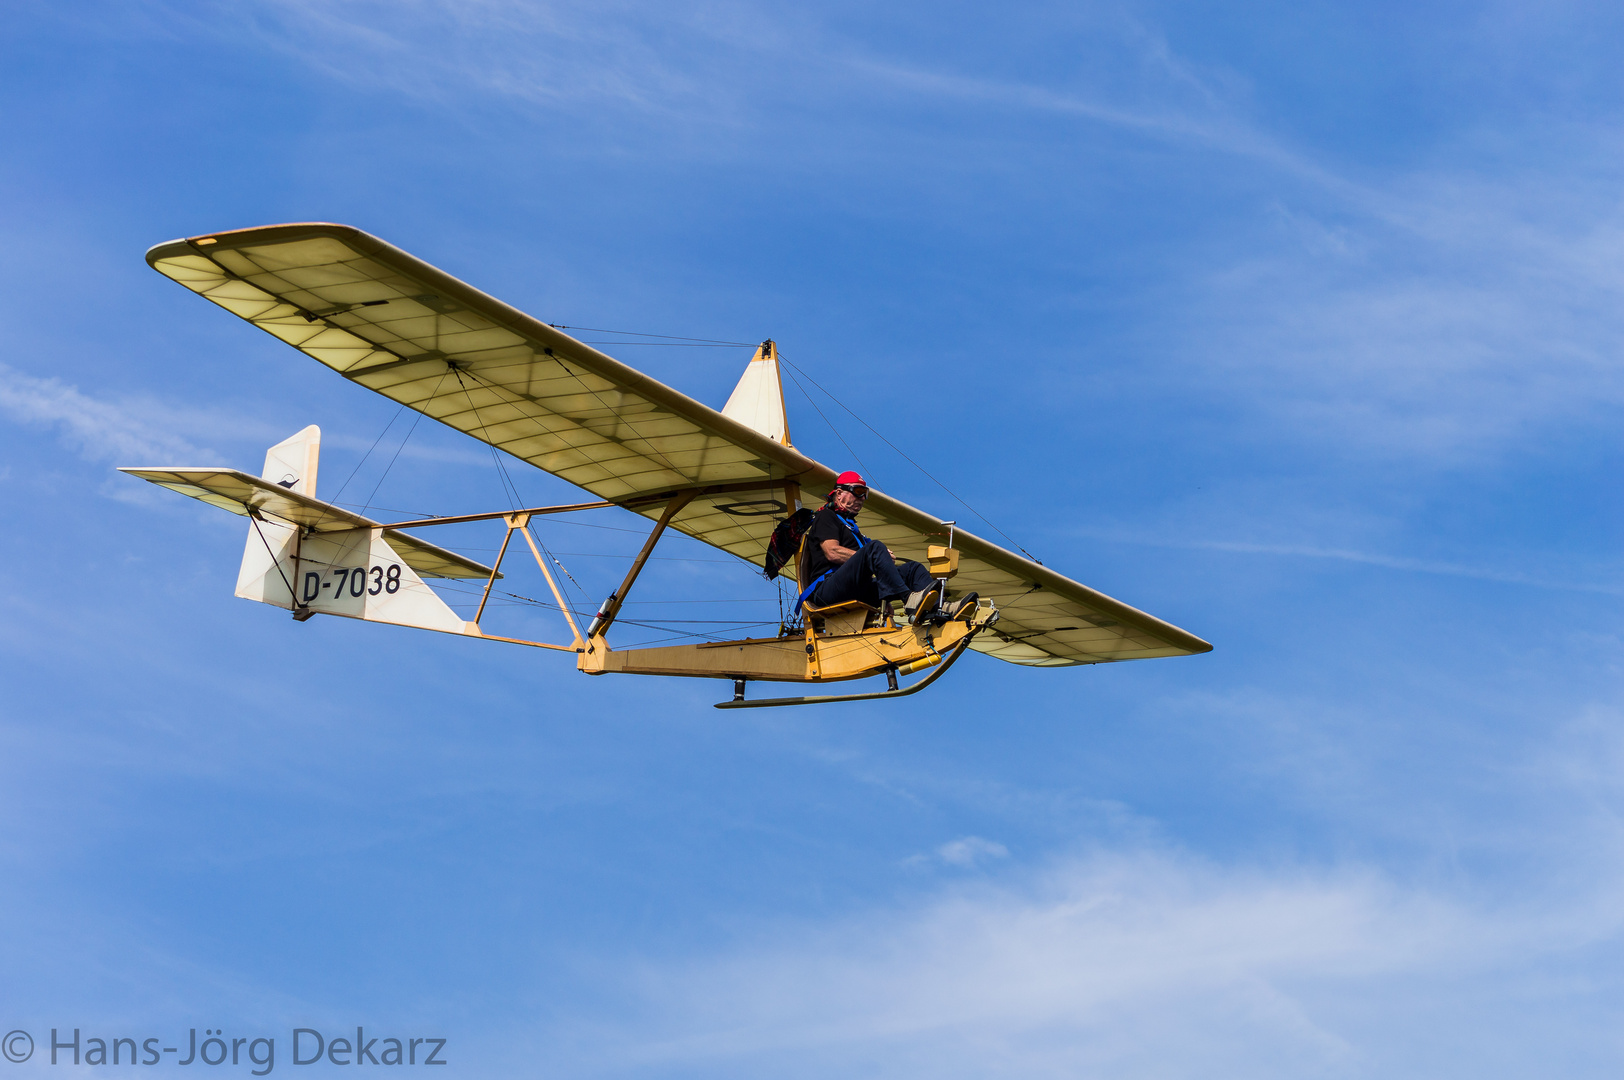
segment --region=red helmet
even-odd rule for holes
[[[862,476],[854,471],[847,471],[838,475],[835,481],[835,490],[841,489],[862,488],[866,491],[868,486]],[[829,497],[833,497],[834,491],[830,490]]]

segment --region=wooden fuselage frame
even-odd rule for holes
[[[904,675],[930,668],[956,657],[976,634],[997,620],[997,610],[986,600],[950,621],[914,626],[899,624],[893,615],[857,601],[805,612],[800,630],[768,637],[614,651],[605,637],[660,538],[674,516],[696,496],[711,491],[690,490],[672,494],[620,587],[608,598],[584,633],[576,623],[528,527],[531,517],[609,507],[618,504],[603,501],[394,523],[386,527],[398,530],[483,520],[502,520],[508,528],[473,622],[478,627],[514,532],[521,531],[573,634],[573,643],[564,646],[479,632],[480,637],[576,653],[578,670],[595,675],[613,673],[807,683],[845,681],[879,674]],[[932,549],[933,565],[954,566],[956,551]]]

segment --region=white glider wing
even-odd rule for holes
[[[302,351],[351,380],[628,509],[657,519],[675,497],[691,497],[669,526],[759,566],[772,524],[805,491],[829,491],[836,471],[802,455],[755,415],[769,410],[774,389],[760,374],[745,399],[730,402],[725,413],[710,408],[369,234],[347,226],[315,223],[268,226],[172,241],[148,251],[148,262],[161,273]],[[1212,646],[1193,635],[959,528],[953,537],[962,557],[954,588],[977,591],[997,603],[1002,619],[971,646],[1011,663],[1059,666],[1207,652]],[[864,532],[906,558],[924,559],[927,544],[945,542],[947,527],[941,520],[875,491],[864,510]]]

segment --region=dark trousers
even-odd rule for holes
[[[852,600],[858,600],[876,607],[886,600],[903,600],[912,592],[926,588],[933,580],[927,567],[915,561],[894,562],[885,546],[871,541],[821,581],[807,602],[814,607],[826,607]]]

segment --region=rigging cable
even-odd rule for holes
[[[643,442],[672,472],[683,480],[691,482],[689,477],[680,470],[648,439],[640,434],[631,422],[608,405],[596,391],[592,390],[580,375],[563,362],[562,358],[555,355],[554,359],[558,362],[560,368],[576,380],[604,409],[608,413],[626,426],[636,438]],[[603,436],[617,442],[621,441],[608,436]]]
[[[753,621],[739,623],[734,619],[690,620],[665,620],[666,623],[675,623],[681,625],[711,625],[725,627],[719,639],[717,631],[683,631],[671,625],[619,617],[616,623],[669,633],[674,637],[658,639],[663,641],[694,637],[707,638],[713,640],[726,640],[725,632],[774,625],[771,621]],[[505,591],[497,603],[518,606],[530,606],[553,611],[560,610],[557,604]],[[442,590],[472,597],[482,595],[482,591],[459,588],[452,586],[440,586]],[[582,615],[572,608],[572,614]]]
[[[783,357],[780,351],[779,357],[787,366],[804,376],[817,388],[866,427],[889,447],[1001,536],[1007,540],[1034,562],[1043,565],[1039,559],[930,473],[910,457],[865,420],[819,384],[811,376]]]
[[[606,412],[629,430],[637,441],[641,441],[664,466],[684,481],[690,480],[651,441],[640,433],[632,423],[604,401],[598,392],[594,390],[559,356],[553,353],[552,358],[566,374],[572,377]],[[482,378],[475,372],[469,369],[468,376],[499,394],[506,393],[512,398],[537,404],[541,404]],[[624,445],[623,441],[593,430],[582,421],[567,417],[563,418],[613,442]],[[524,417],[536,425],[544,435],[553,436],[556,432],[543,425],[537,417],[525,412]]]
[[[582,343],[628,346],[663,347],[695,347],[718,348],[752,348],[756,347],[746,344],[722,343],[709,344],[705,343],[671,342],[647,342],[612,340],[596,340],[582,339]]]
[[[795,377],[795,372],[799,374],[857,420],[900,456],[992,529],[1035,562],[1042,563],[1039,559],[898,447],[838,398],[823,387],[807,373],[786,359],[780,350],[776,355],[791,371],[791,379],[864,472],[871,472],[855,451]],[[631,337],[656,338],[671,342],[703,343],[708,345],[749,347],[751,343],[731,342],[713,339],[642,333],[601,328],[592,328],[548,323],[555,328],[562,330],[571,329],[616,334]],[[591,342],[591,344],[639,344],[635,342]]]
[[[379,479],[363,508],[370,508],[372,500],[396,462],[401,452],[414,433],[416,427],[426,413],[422,410],[415,410],[417,414],[405,437]],[[434,389],[426,400],[425,405],[432,401],[438,396],[440,387],[443,383],[444,379],[450,372],[449,368],[436,383]]]
[[[800,370],[796,368],[790,372],[791,380],[838,439],[865,474],[873,474],[851,446],[844,438],[806,390],[795,377],[794,372]],[[781,352],[778,357],[783,360]]]
[[[342,494],[347,487],[348,483],[352,481],[362,466],[379,444],[384,436],[407,407],[405,403],[401,403],[396,412],[390,419],[368,450],[357,463],[349,475],[332,498],[327,501],[338,503],[337,496]]]
[[[289,592],[290,603],[297,607],[298,603],[297,595],[294,590],[286,575],[282,570],[279,558],[271,548],[260,527],[259,520],[256,514],[250,513],[250,519],[255,529],[271,558],[273,563]]]
[[[517,490],[500,457],[499,449],[490,436],[488,426],[480,415],[466,384],[463,380],[461,370],[453,366],[450,370],[456,375],[459,385],[468,401],[470,409],[484,434],[483,442],[490,448],[493,462],[496,467],[503,490],[510,503],[510,509],[518,509],[521,502]]]
[[[540,551],[554,563],[570,584],[574,586],[584,604],[587,611],[594,611],[591,599],[587,592],[573,576],[557,556],[539,538],[531,524],[527,524],[525,528],[529,536],[534,539]],[[572,607],[571,610],[578,616],[585,618],[590,618]]]

